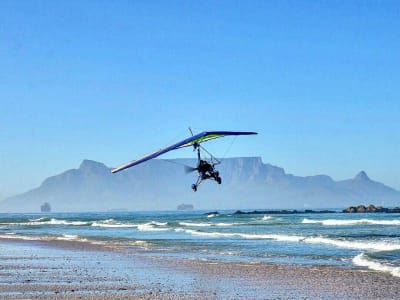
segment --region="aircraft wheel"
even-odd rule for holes
[[[222,181],[221,177],[217,177],[217,179],[216,180],[219,185],[220,183],[221,185]]]
[[[195,192],[197,191],[197,186],[195,184],[191,184],[193,185],[191,186],[194,193]]]

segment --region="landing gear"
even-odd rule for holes
[[[202,177],[204,176],[199,175],[198,179],[196,183],[191,185],[193,192],[196,192],[198,187],[203,181],[204,180],[208,179],[212,179],[216,181],[219,184],[223,183],[222,182],[222,180],[220,176],[219,177],[219,172],[216,172],[212,174],[207,176]]]
[[[213,177],[215,181],[219,184],[223,183],[222,182],[222,180],[220,176],[219,177],[219,172],[217,171],[215,171],[213,175],[214,175]]]

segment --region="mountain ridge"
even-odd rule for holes
[[[238,157],[234,158],[225,158],[218,167],[223,183],[219,185],[212,181],[205,181],[196,193],[191,192],[190,185],[197,180],[197,173],[185,175],[183,165],[195,165],[197,160],[180,158],[167,160],[155,159],[116,174],[111,173],[111,168],[100,162],[84,159],[78,169],[69,169],[57,175],[46,178],[39,187],[18,195],[6,199],[0,203],[0,210],[10,212],[37,212],[44,202],[49,202],[55,211],[65,212],[74,211],[105,211],[120,208],[131,210],[166,210],[175,209],[177,205],[184,202],[194,204],[196,209],[239,209],[276,208],[341,207],[368,201],[372,203],[397,206],[400,201],[400,192],[379,182],[371,180],[365,171],[361,171],[351,179],[336,181],[327,175],[299,176],[287,174],[283,168],[267,163],[263,163],[261,157]]]

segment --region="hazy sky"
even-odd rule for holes
[[[259,136],[237,138],[227,156],[261,156],[264,162],[284,167],[287,172],[299,175],[327,174],[338,180],[352,177],[361,170],[365,170],[371,178],[400,189],[400,1],[11,1],[1,0],[0,8],[0,199],[38,186],[44,178],[78,166],[86,158],[104,162],[107,166],[116,166],[187,136],[189,125],[197,131],[210,130],[244,130],[259,131]],[[212,147],[215,154],[225,153],[227,143],[219,140]],[[182,150],[167,157],[189,157],[194,154],[189,150]]]

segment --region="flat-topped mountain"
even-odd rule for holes
[[[110,168],[99,162],[84,160],[78,169],[72,169],[48,178],[37,188],[22,194],[11,197],[0,203],[0,212],[40,212],[40,205],[46,202],[51,203],[53,211],[105,211],[117,208],[132,210],[172,210],[182,203],[191,203],[199,209],[301,208],[308,207],[321,208],[344,207],[356,202],[384,203],[385,206],[398,206],[400,202],[400,192],[381,183],[371,180],[365,172],[361,171],[352,179],[337,181],[326,175],[321,175],[302,177],[285,173],[284,169],[270,164],[264,164],[260,157],[245,157],[241,158],[225,158],[218,167],[222,178],[222,184],[218,185],[213,181],[204,181],[195,194],[190,187],[197,179],[196,172],[185,174],[183,165],[196,166],[196,160],[192,159],[153,160],[112,175]]]

